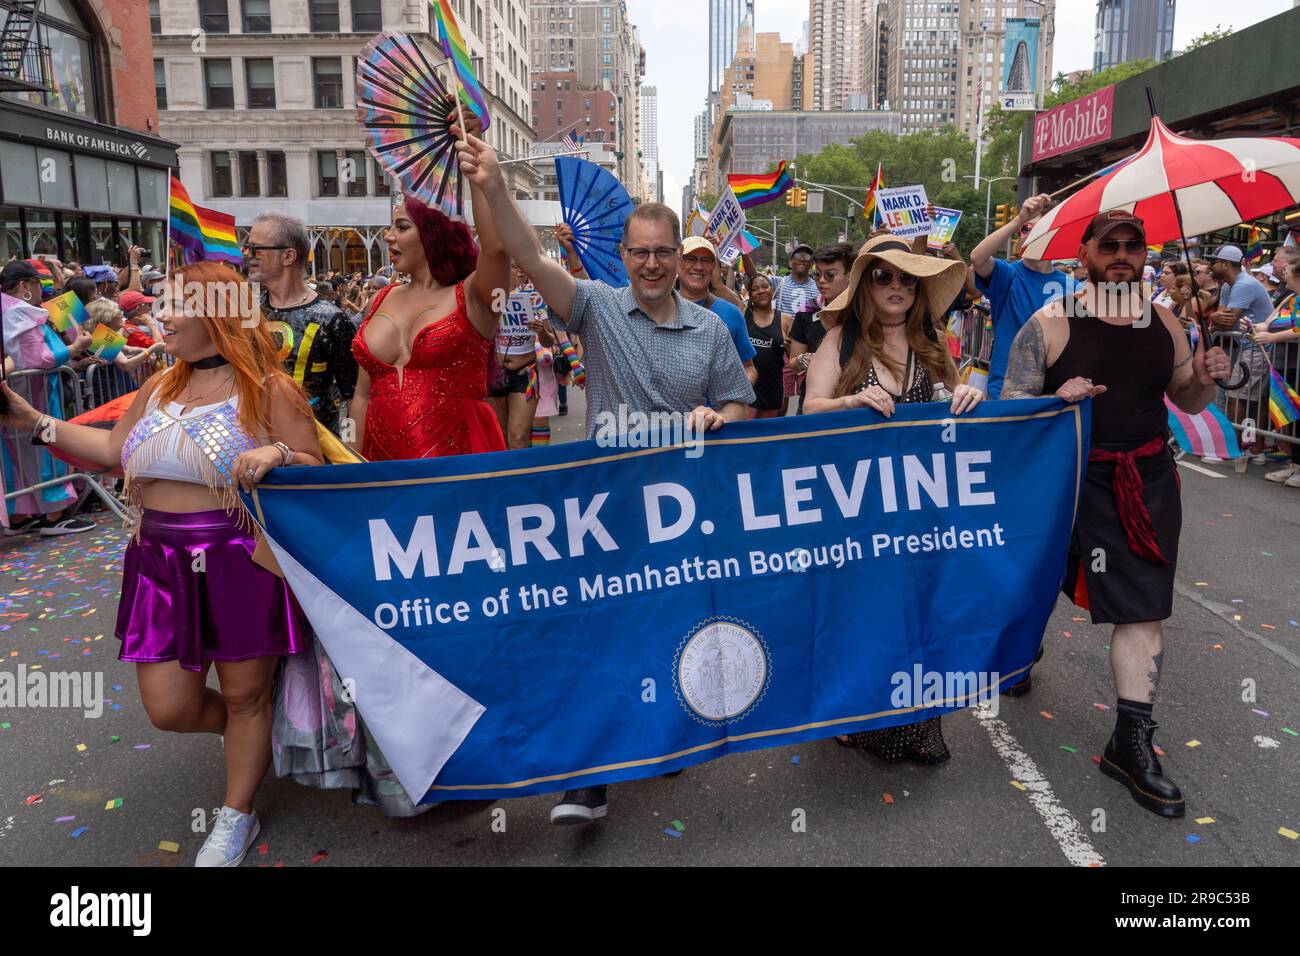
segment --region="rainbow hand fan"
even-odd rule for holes
[[[358,120],[365,131],[371,151],[382,166],[398,178],[406,192],[452,216],[464,215],[463,187],[451,129],[456,103],[424,49],[409,35],[396,31],[387,31],[376,36],[359,55],[356,91]]]
[[[628,286],[629,279],[621,258],[620,249],[625,221],[635,208],[627,191],[611,173],[597,165],[574,157],[555,158],[559,194],[565,223],[569,225],[574,235],[574,245],[590,277],[616,287]]]

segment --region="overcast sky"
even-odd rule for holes
[[[703,108],[707,86],[708,0],[627,0],[630,18],[640,29],[641,40],[646,49],[647,84],[658,86],[659,100],[660,163],[664,170],[665,201],[675,209],[680,205],[682,187],[689,181],[693,160],[693,119]],[[1218,0],[1178,0],[1175,24],[1175,50],[1184,47],[1188,41],[1222,24],[1240,30],[1291,8],[1293,0],[1243,0],[1234,4]],[[1057,6],[1053,71],[1060,72],[1091,68],[1096,5],[1089,0],[1062,0]],[[797,42],[808,14],[809,0],[756,0],[756,31],[781,33],[784,41]]]

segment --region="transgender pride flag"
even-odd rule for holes
[[[1196,456],[1215,456],[1228,461],[1242,456],[1235,430],[1224,414],[1217,406],[1212,404],[1199,414],[1192,415],[1179,409],[1166,396],[1165,401],[1168,412],[1168,425],[1181,449]]]

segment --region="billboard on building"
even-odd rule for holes
[[[1010,18],[1005,21],[1006,44],[1003,61],[1003,71],[999,101],[1003,110],[1032,110],[1036,108],[1039,80],[1039,49],[1040,19]]]

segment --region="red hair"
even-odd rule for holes
[[[209,261],[202,261],[185,266],[169,277],[170,308],[179,308],[200,319],[217,351],[233,367],[241,425],[252,435],[271,435],[271,399],[277,390],[286,390],[301,413],[308,417],[312,415],[305,393],[285,371],[281,363],[278,345],[262,315],[251,284],[231,266]],[[159,401],[164,403],[175,399],[186,389],[194,367],[178,358],[172,369],[162,377],[158,390]]]
[[[440,210],[428,206],[416,197],[405,196],[403,202],[406,212],[416,227],[421,239],[432,278],[444,287],[453,286],[467,279],[477,266],[478,250],[467,223],[453,221]]]

